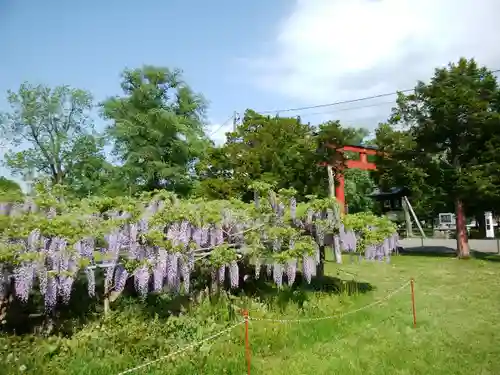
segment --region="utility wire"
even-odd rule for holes
[[[387,97],[395,95],[399,93],[406,93],[414,91],[414,89],[407,89],[403,90],[399,90],[392,92],[369,96],[346,100],[323,104],[309,106],[262,111],[255,111],[260,114],[266,114],[286,112],[295,112],[313,109],[332,107],[340,105],[360,102],[375,99]],[[375,103],[371,104],[354,107],[338,109],[338,110],[324,112],[304,113],[305,116],[323,115],[346,111],[354,110],[390,104],[393,102],[386,101],[386,102]],[[231,121],[235,119],[235,113],[228,118],[216,129],[208,135],[210,137],[219,131]],[[497,69],[490,72],[494,74],[500,72],[500,69]]]
[[[234,119],[234,115],[232,115],[224,121],[220,126],[209,134],[208,137],[210,137],[212,136],[219,131],[225,126],[232,120]]]
[[[301,107],[280,109],[276,110],[259,111],[256,113],[265,114],[301,111],[312,109],[322,108],[329,107],[358,102],[380,98],[391,96],[400,93],[405,93],[414,91],[414,87],[413,89],[409,89],[399,90],[393,92],[375,95],[346,100],[323,104],[308,106]],[[490,72],[494,74],[500,72],[500,68],[492,71]]]
[[[287,112],[300,111],[319,108],[330,107],[339,105],[352,103],[364,101],[379,98],[395,95],[399,92],[403,93],[412,91],[415,89],[409,89],[405,90],[388,93],[375,95],[348,100],[340,101],[324,104],[302,107],[291,108],[274,110],[263,111],[257,112],[263,114],[276,113]]]
[[[372,107],[376,107],[385,105],[394,104],[394,101],[384,101],[386,102],[382,102],[371,104],[353,107],[344,108],[338,109],[331,111],[315,112],[302,114],[305,116],[326,115],[330,114],[334,114],[340,112],[355,110],[367,108]]]
[[[345,108],[338,109],[331,111],[316,112],[310,113],[305,113],[304,116],[308,116],[325,115],[333,114],[339,112],[350,111],[355,110],[372,107],[376,107],[386,105],[393,104],[393,101],[386,101],[384,102],[374,103],[365,105]],[[228,125],[230,121],[235,119],[235,115],[233,115],[228,118],[216,129],[209,134],[208,137],[212,136],[223,128],[223,127]],[[238,120],[238,116],[236,113],[236,120]]]

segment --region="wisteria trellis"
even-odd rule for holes
[[[232,289],[238,287],[240,282],[239,261],[245,257],[251,259],[255,267],[255,277],[260,278],[262,266],[266,265],[267,273],[280,288],[285,280],[290,286],[294,283],[297,270],[301,269],[304,278],[309,284],[320,261],[320,249],[330,237],[329,245],[338,254],[340,250],[363,253],[366,259],[388,260],[393,249],[398,246],[397,232],[388,220],[369,215],[341,215],[334,200],[327,199],[298,204],[294,198],[280,197],[270,190],[267,201],[256,191],[253,206],[237,202],[182,201],[175,199],[152,198],[135,221],[130,213],[118,207],[108,208],[104,215],[91,213],[69,216],[51,209],[44,212],[44,220],[34,220],[14,237],[12,228],[4,227],[24,221],[18,217],[40,217],[41,210],[37,210],[33,203],[20,205],[0,203],[0,216],[4,218],[3,239],[2,243],[10,249],[11,258],[5,256],[0,264],[0,298],[8,288],[9,283],[13,280],[15,295],[26,302],[32,289],[37,284],[44,298],[46,310],[52,311],[59,300],[63,303],[69,302],[74,280],[78,272],[82,271],[87,276],[89,296],[95,296],[95,271],[98,266],[105,269],[105,290],[123,291],[128,278],[132,277],[137,291],[142,297],[151,291],[190,292],[191,277],[196,261],[204,262],[211,268],[213,281],[224,285],[227,272]],[[86,225],[93,227],[107,223],[103,244],[84,230]],[[63,216],[71,229],[65,233],[57,233],[51,230],[51,222]],[[32,227],[40,223],[43,228]]]

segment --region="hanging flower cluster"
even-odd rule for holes
[[[95,270],[99,267],[104,269],[106,291],[121,292],[131,277],[139,295],[144,296],[151,292],[189,293],[191,285],[191,277],[197,261],[210,268],[214,282],[223,285],[227,280],[232,289],[240,285],[240,260],[244,258],[251,260],[255,267],[255,278],[262,276],[261,267],[265,266],[268,274],[280,288],[285,281],[289,286],[294,283],[297,271],[301,270],[304,280],[310,282],[320,261],[320,247],[329,244],[334,249],[362,253],[369,259],[388,259],[392,250],[398,245],[395,228],[388,220],[365,214],[342,216],[335,199],[317,199],[313,197],[306,203],[297,203],[293,190],[281,190],[277,193],[264,184],[255,184],[254,189],[254,204],[231,201],[180,200],[168,193],[162,192],[137,198],[91,198],[76,202],[63,202],[57,199],[42,197],[30,201],[14,203],[0,202],[0,298],[13,280],[16,296],[23,301],[27,300],[33,287],[37,284],[44,298],[47,311],[51,311],[60,300],[63,304],[69,301],[74,280],[81,270],[87,277],[89,295],[95,296]]]

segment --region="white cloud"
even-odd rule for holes
[[[232,131],[233,123],[232,118],[222,122],[209,121],[210,124],[207,127],[206,132],[209,136],[215,143],[217,145],[221,145],[226,142],[226,138],[225,133]]]
[[[474,57],[479,63],[487,65],[492,69],[500,69],[500,24],[497,19],[500,12],[500,0],[297,0],[293,9],[283,20],[273,38],[274,44],[271,53],[245,60],[254,84],[266,90],[277,93],[308,105],[360,97],[414,87],[418,79],[427,79],[436,67],[444,65],[461,57]],[[383,113],[387,114],[387,106]]]

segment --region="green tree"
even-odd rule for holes
[[[75,156],[68,164],[69,172],[65,180],[65,185],[67,185],[67,191],[77,197],[84,197],[90,195],[106,195],[110,196],[125,195],[129,193],[125,178],[121,172],[121,167],[113,165],[107,161],[104,153],[105,139],[100,137],[89,134],[81,137],[74,143],[73,154]]]
[[[222,199],[241,198],[243,194],[247,191],[247,187],[245,183],[249,182],[245,179],[239,179],[234,177],[233,164],[229,153],[226,146],[216,146],[212,144],[208,149],[204,157],[197,163],[195,167],[198,179],[199,179],[195,190],[195,195],[212,199]]]
[[[227,141],[225,145],[209,153],[210,159],[200,164],[213,166],[200,172],[202,186],[207,190],[211,191],[210,196],[217,196],[223,192],[240,196],[246,200],[251,199],[253,195],[248,191],[248,187],[252,182],[260,180],[273,185],[276,189],[285,188],[294,188],[298,193],[298,199],[302,199],[309,194],[325,195],[327,191],[327,176],[325,168],[319,165],[321,157],[318,151],[317,137],[310,125],[302,123],[300,118],[289,118],[264,116],[252,110],[247,110],[241,123],[235,131],[227,134]]]
[[[92,107],[92,96],[86,91],[65,86],[59,86],[52,89],[43,85],[34,86],[24,82],[17,92],[8,91],[8,100],[12,111],[0,114],[1,125],[0,130],[2,138],[9,140],[13,146],[22,151],[10,150],[5,155],[5,163],[15,175],[23,175],[29,171],[33,171],[42,176],[49,176],[53,183],[62,184],[71,172],[71,166],[76,162],[82,162],[78,145],[82,142],[82,138],[89,137],[93,129],[92,123],[89,117],[89,112]]]
[[[275,186],[276,189],[292,187],[298,192],[297,198],[300,200],[311,194],[325,197],[328,193],[328,177],[324,162],[329,161],[334,164],[334,172],[343,166],[344,157],[335,151],[345,144],[360,143],[368,133],[365,129],[343,128],[339,121],[331,121],[321,124],[316,128],[301,122],[300,118],[293,118],[264,116],[251,110],[247,110],[241,123],[235,131],[227,134],[227,143],[220,147],[212,147],[205,158],[197,166],[200,183],[198,187],[198,194],[214,198],[242,197],[247,200],[253,198],[247,187],[253,182],[259,180]],[[369,210],[369,203],[365,198],[369,176],[362,173],[352,172],[352,179],[347,188],[348,199],[352,199],[354,211]],[[351,171],[346,174],[351,180]]]
[[[374,174],[375,181],[384,191],[394,187],[407,187],[410,191],[410,200],[417,216],[421,220],[426,220],[432,222],[439,212],[448,212],[453,209],[453,200],[448,197],[447,192],[444,188],[446,184],[445,178],[438,165],[430,164],[424,159],[415,156],[416,144],[411,132],[407,129],[399,129],[388,123],[379,124],[376,133],[376,144],[381,154],[389,157],[377,157],[377,170]]]
[[[357,169],[348,169],[344,172],[345,180],[345,196],[348,207],[348,213],[367,212],[373,211],[373,201],[368,195],[373,192],[375,188],[375,184],[373,179],[368,171]]]
[[[196,180],[193,168],[196,162],[203,154],[208,144],[204,129],[205,100],[199,95],[194,93],[189,86],[181,80],[180,72],[152,66],[146,66],[140,69],[124,70],[122,78],[123,97],[114,97],[106,100],[101,104],[103,117],[112,121],[107,131],[114,143],[114,154],[119,158],[131,191],[152,190],[162,188],[184,195],[188,194]]]
[[[3,176],[0,176],[0,191],[5,192],[11,192],[20,193],[23,191],[18,183]]]
[[[496,186],[490,175],[492,160],[487,151],[491,152],[488,137],[498,133],[500,121],[497,109],[499,93],[496,77],[486,67],[479,67],[475,61],[462,59],[456,64],[451,64],[446,68],[436,69],[434,75],[428,85],[422,82],[418,83],[413,94],[407,95],[399,95],[392,119],[393,122],[407,126],[414,142],[414,155],[428,175],[435,175],[431,170],[438,171],[443,177],[443,191],[453,199],[455,206],[457,235],[457,254],[460,258],[469,256],[464,207],[464,202],[471,197],[471,192],[477,193],[489,191]]]

